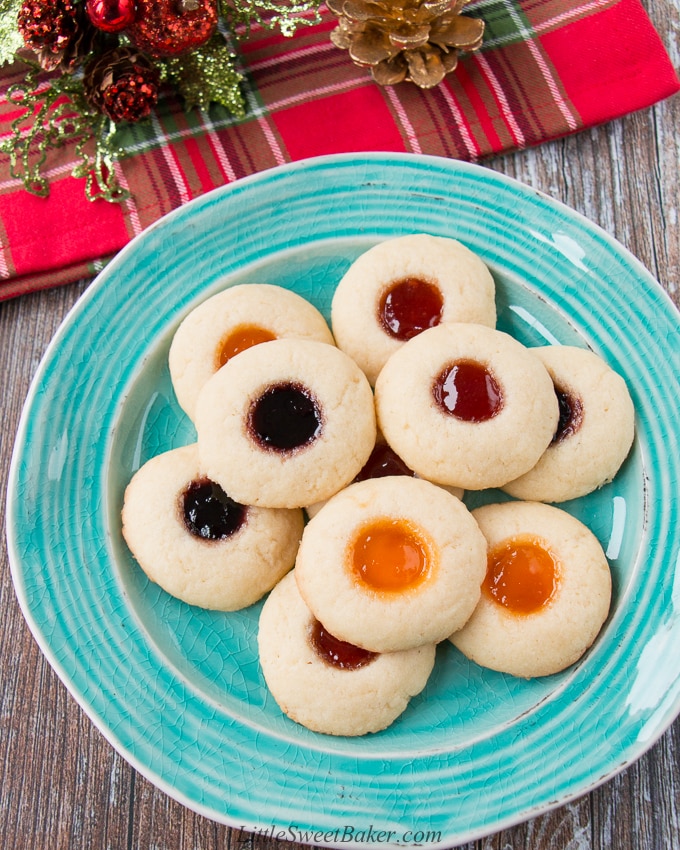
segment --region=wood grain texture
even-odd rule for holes
[[[41,654],[26,625],[14,595],[3,534],[0,557],[0,844],[5,848],[50,850],[294,850],[299,846],[230,830],[188,810],[151,785],[114,751],[67,692]],[[649,268],[680,307],[680,144],[676,133],[680,123],[680,97],[675,97],[650,109],[548,145],[487,161],[486,166],[514,177],[575,208],[617,238]],[[680,847],[680,723],[679,719],[644,756],[613,779],[575,801],[518,826],[464,846],[468,850],[663,850]],[[0,491],[5,494],[11,449],[22,405],[39,360],[63,316],[85,288],[84,283],[0,303],[0,387],[2,407],[0,434]],[[680,0],[660,0],[647,8],[677,67]],[[4,529],[4,498],[0,510]]]

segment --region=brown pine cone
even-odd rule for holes
[[[24,0],[18,15],[18,28],[24,39],[26,46],[36,51],[46,50],[52,53],[56,53],[64,49],[75,33],[76,27],[76,5],[70,0]]]
[[[94,59],[86,66],[83,81],[86,97],[91,105],[117,123],[122,121],[135,122],[147,117],[157,102],[160,77],[158,70],[146,56],[134,48],[124,46],[110,50]]]
[[[36,53],[40,65],[46,70],[72,71],[93,48],[101,35],[90,23],[85,12],[84,3],[76,3],[71,0],[24,0],[19,12],[17,22],[19,31],[23,37],[25,45]]]
[[[460,15],[462,10],[469,0],[327,0],[328,8],[339,17],[339,25],[331,34],[331,40],[338,47],[348,50],[352,58],[358,65],[370,67],[375,80],[382,85],[391,85],[408,79],[422,88],[432,88],[457,66],[459,50],[472,51],[481,47],[484,28],[484,21]]]

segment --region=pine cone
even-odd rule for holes
[[[86,15],[84,3],[75,3],[71,0],[24,0],[19,12],[17,21],[19,31],[23,37],[25,45],[36,53],[41,67],[49,71],[56,70],[71,71],[94,49],[101,35],[90,23]]]
[[[119,47],[108,51],[90,62],[85,69],[83,83],[86,97],[92,106],[115,122],[125,121],[135,122],[147,117],[157,102],[160,77],[159,72],[149,59],[137,50],[129,47]]]
[[[339,17],[339,24],[331,34],[331,40],[338,47],[349,50],[350,56],[358,65],[370,67],[375,81],[383,85],[391,85],[408,79],[422,88],[430,88],[440,83],[457,65],[459,50],[473,51],[481,46],[485,22],[461,15],[461,10],[471,0],[327,0],[328,8]]]

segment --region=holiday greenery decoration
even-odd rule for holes
[[[0,66],[19,60],[27,67],[22,81],[10,87],[7,98],[18,110],[11,136],[0,144],[0,149],[9,154],[11,174],[37,195],[49,195],[49,184],[42,170],[49,150],[74,141],[79,162],[72,174],[86,179],[87,198],[120,201],[128,196],[117,180],[114,161],[127,153],[118,139],[120,126],[147,120],[155,109],[162,85],[172,85],[184,99],[186,108],[208,109],[211,103],[221,104],[239,118],[246,114],[234,47],[237,32],[246,37],[253,24],[277,29],[289,37],[299,25],[316,22],[322,0],[0,0]],[[330,38],[337,47],[348,50],[353,62],[369,68],[375,81],[386,86],[407,80],[422,88],[434,87],[456,67],[459,50],[472,51],[481,46],[484,22],[460,14],[470,0],[325,0],[339,21]]]
[[[222,105],[239,118],[246,113],[233,46],[238,28],[246,32],[255,23],[292,35],[299,25],[313,23],[317,12],[322,0],[0,0],[0,66],[19,60],[27,67],[22,81],[10,87],[7,99],[21,111],[12,125],[12,134],[0,147],[9,157],[12,176],[22,180],[27,190],[41,196],[49,195],[49,183],[42,171],[49,150],[74,141],[79,162],[73,174],[86,179],[86,194],[89,199],[123,200],[127,195],[117,180],[114,161],[126,154],[117,137],[121,125],[147,120],[156,105],[161,85],[173,85],[185,101],[185,107],[207,109],[212,102]]]

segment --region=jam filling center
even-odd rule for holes
[[[534,613],[546,606],[556,591],[559,580],[558,564],[550,551],[537,539],[528,536],[512,538],[504,541],[489,552],[486,576],[482,585],[483,592],[493,600],[513,613],[522,615]]]
[[[583,420],[583,404],[580,398],[556,386],[555,391],[557,397],[559,408],[559,418],[557,428],[552,440],[553,444],[561,442],[576,433],[579,429]]]
[[[318,620],[314,620],[311,627],[310,638],[311,645],[321,659],[334,667],[347,670],[355,670],[366,665],[375,659],[378,654],[364,649],[339,639],[330,634]]]
[[[496,416],[503,407],[503,395],[500,387],[492,373],[480,362],[469,360],[461,360],[445,368],[435,380],[432,390],[435,401],[444,412],[466,422],[484,422]]]
[[[387,443],[379,442],[375,446],[364,466],[356,476],[354,481],[361,481],[389,476],[402,475],[414,477],[414,473],[393,450]]]
[[[389,592],[399,592],[411,589],[422,583],[429,575],[431,564],[430,547],[421,532],[407,520],[382,518],[368,523],[358,533],[351,547],[351,568],[354,575],[361,583],[374,590]]]
[[[380,299],[378,310],[378,318],[381,325],[388,335],[401,341],[409,340],[423,331],[440,324],[443,307],[443,297],[437,286],[423,279],[412,277],[407,277],[392,284]]]
[[[230,359],[239,353],[258,344],[276,339],[275,335],[268,330],[255,325],[242,325],[235,328],[223,338],[216,352],[216,369],[220,368]]]
[[[205,478],[190,482],[180,496],[180,507],[186,528],[193,536],[206,540],[220,540],[228,538],[239,530],[246,520],[247,507],[231,499],[218,484]]]
[[[252,436],[264,448],[285,452],[300,448],[310,443],[320,435],[322,428],[322,416],[316,401],[311,392],[301,385],[294,383],[282,383],[268,387],[253,403],[248,416],[248,427]]]

